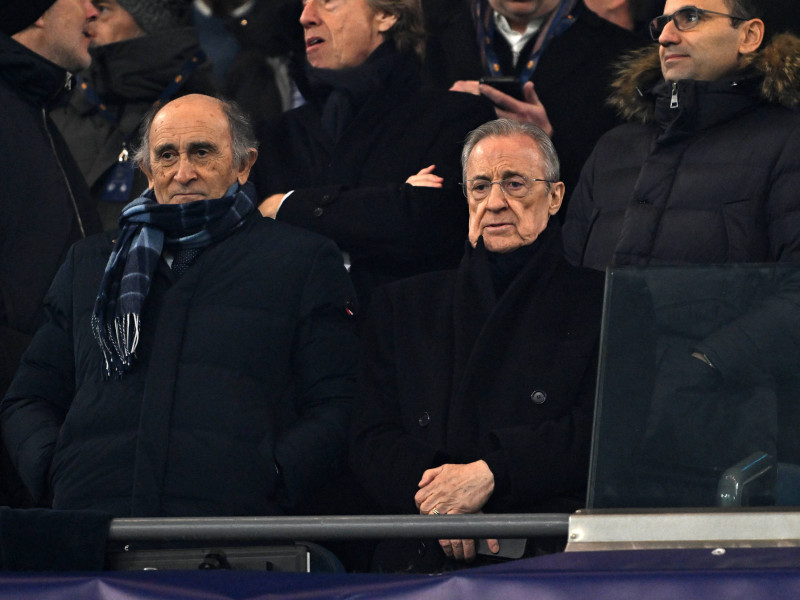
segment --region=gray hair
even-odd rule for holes
[[[386,12],[396,17],[396,22],[385,34],[385,38],[393,40],[398,50],[403,51],[413,51],[421,63],[424,57],[425,39],[425,28],[421,0],[366,0],[369,7],[376,12]]]
[[[258,149],[258,143],[250,118],[235,102],[214,96],[209,96],[218,100],[229,124],[233,158],[233,165],[239,169],[245,166],[249,157],[249,150],[253,148]],[[151,171],[149,135],[153,121],[164,105],[157,103],[146,113],[140,126],[140,141],[133,154],[133,160],[145,169]]]
[[[544,157],[545,169],[544,178],[552,182],[560,181],[560,163],[554,146],[548,135],[538,126],[528,123],[524,123],[505,118],[501,118],[483,124],[468,134],[461,154],[462,178],[466,183],[467,171],[467,162],[475,146],[482,140],[488,137],[511,137],[520,135],[528,137],[534,141]],[[548,191],[551,185],[547,183]]]

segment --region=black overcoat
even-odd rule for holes
[[[347,315],[354,293],[335,246],[326,239],[258,216],[251,217],[241,230],[207,249],[178,281],[162,259],[141,317],[142,328],[135,366],[120,379],[103,379],[103,357],[90,329],[90,319],[101,278],[112,247],[111,233],[97,236],[75,245],[57,276],[48,297],[49,319],[36,335],[2,405],[3,438],[25,483],[37,499],[52,495],[54,508],[104,510],[118,516],[276,515],[331,478],[345,460],[347,421],[353,393],[356,339]]]
[[[277,219],[326,235],[352,258],[351,275],[362,303],[376,285],[428,271],[457,266],[467,222],[467,205],[459,184],[461,180],[460,153],[467,133],[495,116],[486,100],[460,93],[422,89],[417,65],[411,56],[400,55],[386,85],[374,90],[339,140],[334,143],[321,124],[321,106],[316,100],[265,123],[259,130],[260,153],[251,175],[261,197],[295,190],[278,211]],[[406,185],[408,177],[435,163],[435,173],[445,178],[443,189]]]
[[[495,475],[495,491],[485,507],[486,512],[570,511],[581,505],[587,478],[604,275],[568,266],[562,257],[557,227],[553,221],[536,242],[538,250],[499,299],[494,292],[487,254],[481,240],[475,249],[469,247],[458,269],[428,274],[390,285],[374,297],[364,335],[364,358],[360,379],[350,462],[361,483],[388,512],[415,513],[414,495],[423,471],[446,463],[467,463],[483,458]]]

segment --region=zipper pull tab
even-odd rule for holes
[[[65,84],[64,82],[64,87],[68,92],[72,90],[72,75],[69,71],[66,74]]]
[[[670,106],[671,109],[675,109],[679,107],[678,98],[678,86],[677,82],[672,82],[672,88]]]

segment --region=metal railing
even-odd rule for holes
[[[108,541],[123,542],[188,541],[217,542],[255,542],[289,540],[307,540],[311,541],[361,539],[518,538],[567,536],[570,514],[547,514],[442,515],[437,517],[413,515],[358,516],[317,516],[167,518],[118,518],[111,522]]]

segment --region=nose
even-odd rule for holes
[[[659,36],[658,43],[663,46],[669,46],[680,42],[680,33],[673,20],[669,20]]]
[[[84,0],[84,7],[87,21],[92,21],[96,20],[99,15],[99,13],[93,3],[89,0]]]
[[[311,27],[319,23],[318,13],[316,7],[315,0],[305,0],[303,6],[303,10],[300,17],[300,23],[305,28]]]
[[[494,212],[504,210],[507,206],[507,201],[503,190],[499,182],[493,182],[487,200],[487,210]]]
[[[178,160],[176,172],[174,178],[180,184],[184,185],[196,178],[196,171],[191,161],[186,156],[180,156]]]

